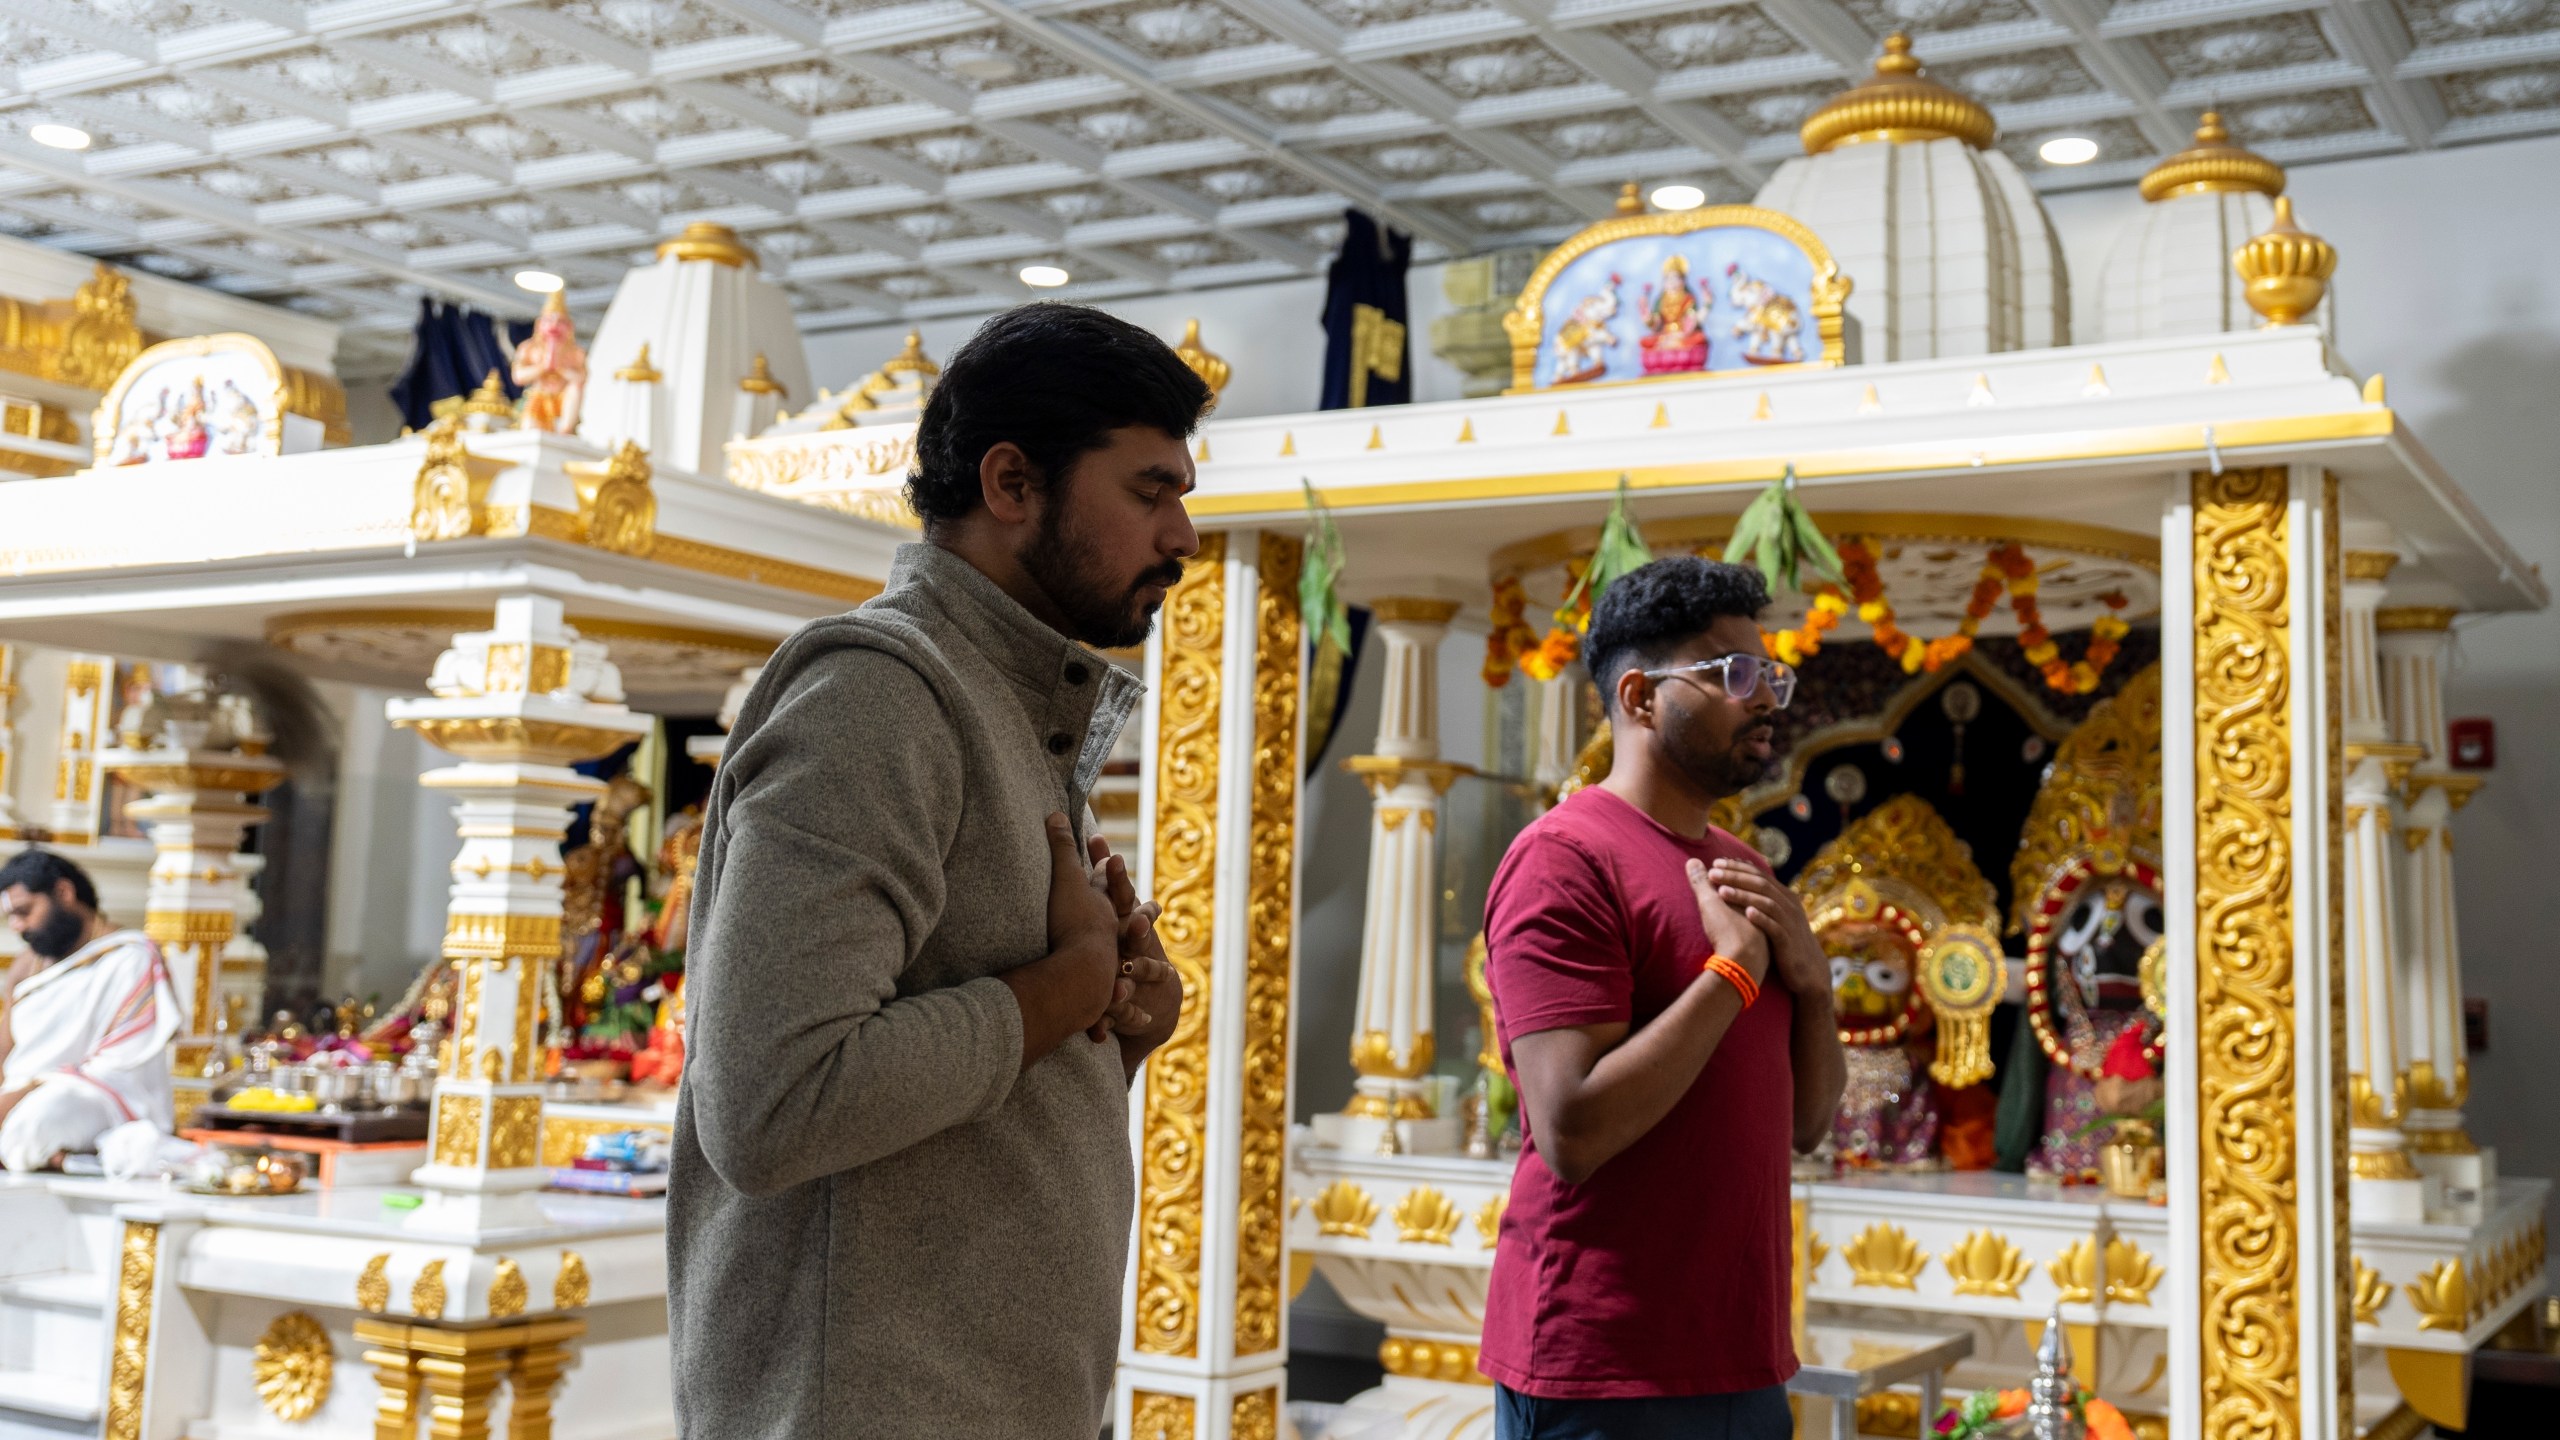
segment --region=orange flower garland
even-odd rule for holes
[[[1482,677],[1487,687],[1499,689],[1507,685],[1519,657],[1539,644],[1537,636],[1525,623],[1527,598],[1517,576],[1508,576],[1496,582],[1493,591],[1491,622]]]
[[[1825,584],[1815,595],[1804,624],[1795,630],[1763,631],[1763,642],[1774,657],[1791,666],[1801,665],[1805,659],[1819,653],[1823,634],[1836,626],[1849,608],[1849,603],[1834,586]]]
[[[2005,576],[2012,612],[2019,625],[2019,641],[2026,659],[2038,667],[2048,688],[2060,693],[2083,694],[2094,692],[2105,669],[2112,663],[2130,627],[2114,613],[2100,616],[2092,623],[2092,638],[2081,660],[2067,663],[2042,620],[2036,598],[2039,582],[2033,563],[2017,543],[2008,542],[1992,552],[1991,561]],[[2111,612],[2121,610],[2128,602],[2120,592],[2102,597]]]

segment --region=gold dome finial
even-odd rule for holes
[[[730,227],[712,222],[696,221],[687,224],[677,237],[658,243],[655,254],[660,261],[672,257],[680,261],[707,261],[733,267],[757,268],[757,257],[752,248]]]
[[[663,379],[663,375],[651,364],[649,343],[644,341],[632,363],[616,371],[615,378],[630,383],[655,383]]]
[[[1183,339],[1175,348],[1176,356],[1209,387],[1214,398],[1222,393],[1231,376],[1231,368],[1228,362],[1205,348],[1200,340],[1200,320],[1194,318],[1187,321]]]
[[[2272,226],[2235,251],[2232,264],[2245,283],[2246,301],[2273,326],[2294,324],[2317,307],[2338,261],[2337,250],[2320,237],[2302,230],[2295,224],[2290,197],[2278,196]]]
[[[2256,193],[2275,198],[2284,192],[2287,177],[2282,167],[2232,142],[2218,112],[2209,109],[2202,114],[2191,147],[2164,159],[2142,178],[2138,189],[2148,203],[2193,193],[2220,192]]]
[[[906,333],[901,351],[883,364],[877,374],[884,377],[910,373],[919,374],[929,380],[939,376],[940,367],[927,356],[923,350],[920,330],[912,329]]]
[[[1637,182],[1624,182],[1614,208],[1618,215],[1631,215],[1643,213],[1645,207]]]
[[[756,394],[787,395],[787,388],[771,373],[766,353],[759,351],[754,353],[750,373],[741,379],[738,386],[742,392]]]
[[[1996,137],[1997,127],[1988,110],[1968,97],[1925,76],[1907,34],[1890,35],[1868,81],[1827,102],[1804,120],[1799,133],[1807,153],[1819,155],[1840,146],[1876,140],[1918,142],[1954,137],[1976,149],[1987,149]]]

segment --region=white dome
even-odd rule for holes
[[[644,446],[655,463],[715,478],[726,473],[726,442],[769,421],[778,402],[804,403],[812,392],[800,334],[786,294],[758,271],[753,252],[728,228],[699,221],[657,248],[656,261],[626,273],[590,347],[591,373],[580,436],[608,448],[628,439]]]
[[[1872,363],[2061,346],[2069,342],[2068,282],[2061,249],[2040,201],[2013,161],[1990,145],[1996,133],[1987,109],[1925,76],[1906,35],[1890,36],[1871,79],[1820,107],[1801,127],[1808,155],[1786,162],[1761,190],[1754,203],[1792,216],[1815,231],[1854,286],[1845,308],[1854,324],[1858,359]]]
[[[2246,302],[2244,283],[2233,264],[2234,252],[2273,224],[2275,196],[2285,187],[2283,169],[2230,142],[2216,114],[2204,114],[2193,147],[2161,162],[2141,182],[2146,204],[2118,235],[2103,266],[2097,340],[2117,341],[2250,330],[2262,323]],[[2325,295],[2315,318],[2327,330],[2333,312],[2331,299]]]
[[[2041,348],[2069,344],[2068,280],[2059,243],[2037,196],[2013,161],[1997,150],[1975,150],[1959,138],[1858,143],[1787,161],[1761,190],[1754,203],[1791,216],[1813,229],[1854,285],[1845,308],[1856,326],[1859,360],[1881,362]]]

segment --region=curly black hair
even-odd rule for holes
[[[1590,675],[1599,692],[1613,708],[1617,680],[1630,665],[1654,665],[1723,616],[1757,618],[1769,603],[1766,582],[1755,568],[1681,555],[1656,560],[1621,577],[1604,591],[1596,605],[1582,650]]]
[[[32,895],[52,896],[57,882],[69,881],[74,899],[81,908],[93,912],[98,909],[98,897],[91,878],[79,866],[62,856],[40,848],[30,847],[9,858],[0,868],[0,890],[23,886]]]
[[[1215,402],[1210,388],[1156,335],[1096,308],[1041,301],[991,317],[951,358],[931,390],[916,433],[916,464],[906,483],[909,502],[929,532],[962,518],[983,503],[979,466],[988,450],[1008,440],[1021,448],[1044,483],[1054,483],[1081,455],[1103,447],[1114,430],[1141,424],[1186,439]]]

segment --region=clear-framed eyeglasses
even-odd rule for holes
[[[1782,662],[1754,655],[1734,653],[1690,664],[1643,671],[1648,677],[1659,680],[1677,675],[1712,676],[1727,695],[1738,701],[1747,699],[1764,684],[1776,708],[1785,709],[1790,704],[1798,682],[1797,670]]]

